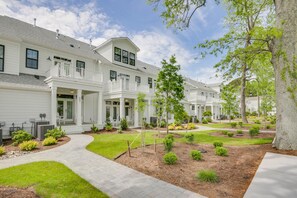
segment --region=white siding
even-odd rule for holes
[[[50,120],[50,92],[26,91],[18,90],[14,90],[0,89],[0,122],[2,121],[7,122],[4,128],[4,135],[9,135],[8,131],[14,122],[17,126],[21,126],[21,122],[27,122],[26,128],[30,133],[30,127],[29,118],[35,118],[36,120],[40,120],[39,115],[41,113],[46,113],[46,120]]]
[[[84,95],[84,114],[83,116],[84,120],[82,120],[86,123],[91,123],[91,121],[97,123],[97,108],[98,104],[97,103],[98,99],[98,95],[99,94],[96,93],[92,94]]]
[[[4,66],[4,73],[18,75],[19,73],[19,69],[20,51],[20,45],[17,43],[12,42],[5,40],[0,39],[0,44],[5,46]]]

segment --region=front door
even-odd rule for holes
[[[58,99],[57,104],[57,111],[58,115],[61,120],[69,121],[73,121],[73,99]]]

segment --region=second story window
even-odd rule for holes
[[[4,70],[4,57],[5,49],[4,45],[0,45],[0,71],[3,72]]]
[[[84,76],[85,74],[85,62],[77,60],[76,63],[76,70],[79,74],[80,73],[81,76]]]
[[[201,95],[204,96],[204,92],[201,92]]]
[[[117,72],[112,70],[110,70],[110,79],[111,81],[116,80],[117,80]]]
[[[128,51],[124,50],[122,50],[122,62],[128,64]]]
[[[129,64],[133,66],[135,66],[135,54],[130,52],[130,60]]]
[[[116,47],[114,49],[114,60],[120,62],[121,62],[121,49]]]
[[[26,51],[26,66],[27,68],[38,69],[38,56],[39,52],[36,50],[31,49],[27,48]]]
[[[135,82],[139,85],[141,82],[141,77],[139,76],[135,76]]]
[[[152,88],[153,87],[153,83],[152,78],[151,79],[149,76],[148,81],[149,88]]]

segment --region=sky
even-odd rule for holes
[[[216,71],[213,67],[220,59],[220,57],[207,56],[204,60],[200,58],[200,49],[194,48],[199,42],[203,42],[207,39],[216,39],[223,35],[226,31],[223,26],[226,13],[222,6],[214,3],[214,0],[208,0],[206,7],[198,10],[195,14],[188,29],[181,31],[176,30],[172,28],[167,28],[160,16],[160,11],[153,11],[153,7],[147,4],[146,0],[67,0],[63,1],[57,0],[53,0],[49,1],[45,0],[0,0],[0,14],[16,18],[29,23],[33,23],[35,17],[37,20],[36,25],[54,31],[59,28],[60,33],[88,43],[91,38],[93,45],[98,45],[112,37],[125,36],[129,37],[140,49],[138,55],[138,59],[151,64],[161,67],[161,63],[162,59],[168,59],[171,55],[175,54],[178,62],[181,66],[181,73],[186,76],[205,83],[214,83],[222,81],[221,77],[215,77]]]

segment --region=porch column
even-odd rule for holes
[[[81,115],[82,111],[81,113],[82,109],[82,90],[77,90],[77,100],[76,102],[77,106],[76,110],[77,108],[76,119],[76,125],[80,126],[81,124],[82,126],[82,119]]]
[[[56,127],[57,121],[57,87],[52,87],[51,90],[51,124],[55,125]]]
[[[97,123],[98,125],[102,125],[102,118],[103,110],[102,105],[103,107],[102,91],[98,92],[98,99],[97,103],[98,101],[97,116]]]
[[[214,119],[214,106],[212,104],[211,107],[212,119]]]
[[[198,117],[200,124],[202,121],[202,105],[199,105],[199,115],[198,113],[199,117]]]
[[[137,109],[138,104],[137,99],[134,99],[134,127],[138,127],[139,125],[139,120],[138,107]]]
[[[150,118],[152,115],[151,116],[152,112],[152,108],[151,110],[152,103],[150,99],[148,101],[148,115],[147,122],[150,123]]]
[[[198,105],[196,104],[194,105],[195,109],[194,108],[195,112],[195,115],[198,120]]]
[[[121,97],[120,100],[120,119],[126,118],[125,117],[125,108],[124,110],[125,104],[124,97]]]

